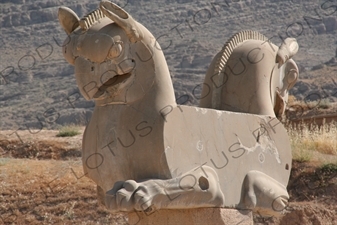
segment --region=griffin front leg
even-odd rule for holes
[[[105,204],[107,208],[113,211],[124,211],[129,212],[135,210],[140,211],[155,210],[163,208],[170,209],[196,208],[203,207],[222,207],[225,201],[223,193],[221,191],[217,174],[212,168],[205,166],[204,165],[203,170],[192,170],[178,177],[167,180],[149,180],[138,183],[132,180],[130,180],[123,182],[117,182],[114,186],[114,188],[107,192],[105,196]]]

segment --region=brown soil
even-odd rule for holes
[[[298,162],[294,161],[291,173],[290,182],[289,180],[288,190],[290,197],[290,202],[283,215],[278,218],[263,218],[258,215],[255,216],[255,224],[261,224],[300,225],[330,225],[337,224],[337,165],[325,166],[322,167],[319,163],[307,162]]]
[[[80,149],[76,149],[70,148],[65,144],[68,144],[64,142],[48,141],[50,140],[40,141],[32,141],[24,143],[20,141],[14,140],[0,140],[0,155],[3,154],[2,157],[25,158],[42,160],[40,159],[49,160],[51,159],[56,160],[68,160],[75,157],[80,157],[81,153]]]
[[[121,214],[111,214],[103,207],[98,204],[96,197],[96,187],[94,183],[83,175],[80,157],[81,135],[69,138],[55,138],[56,133],[51,131],[45,131],[39,135],[32,136],[22,131],[19,139],[13,136],[9,138],[8,133],[1,131],[0,136],[0,172],[0,224],[118,224],[127,225],[127,219]],[[279,217],[263,218],[257,214],[254,219],[256,224],[278,224],[282,225],[295,224],[313,224],[322,225],[337,224],[337,165],[323,167],[318,163],[306,163],[294,162],[288,187],[290,198],[290,202],[283,214]]]
[[[80,159],[81,153],[81,134],[74,137],[56,138],[57,131],[42,131],[37,134],[33,134],[27,131],[18,131],[18,136],[11,131],[0,131],[0,224],[117,224],[127,224],[125,217],[121,214],[112,215],[105,208],[98,204],[96,196],[96,185],[90,180],[83,175],[82,164]]]

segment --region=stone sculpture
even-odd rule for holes
[[[203,91],[201,96],[206,96],[201,99],[200,106],[201,107],[232,111],[274,116],[281,118],[284,114],[285,109],[288,98],[288,90],[297,82],[299,71],[297,65],[291,58],[298,52],[298,44],[294,38],[287,38],[279,48],[269,41],[268,38],[257,32],[251,31],[243,31],[230,38],[219,53],[214,58],[209,68],[205,79]]]
[[[59,21],[69,37],[64,41],[63,54],[67,61],[74,66],[77,84],[84,98],[95,100],[95,109],[83,136],[83,149],[82,160],[85,174],[97,184],[98,198],[112,212],[141,210],[148,211],[159,209],[175,209],[209,207],[226,207],[257,210],[268,215],[283,210],[289,198],[286,189],[289,177],[291,164],[291,150],[286,131],[274,115],[282,114],[287,95],[287,91],[295,81],[298,75],[296,64],[290,59],[297,51],[297,42],[293,39],[289,39],[279,48],[268,42],[262,45],[266,38],[256,32],[242,32],[233,37],[215,58],[211,65],[205,80],[210,90],[203,90],[204,98],[199,105],[205,108],[176,105],[173,88],[165,58],[155,38],[146,28],[137,22],[125,11],[109,1],[102,1],[99,8],[81,19],[70,9],[65,7],[59,8]],[[242,68],[237,66],[237,60],[247,64],[242,76],[230,77]],[[242,94],[232,90],[243,90]],[[263,54],[264,59],[257,58]],[[253,106],[246,102],[257,104]]]

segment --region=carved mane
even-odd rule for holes
[[[105,17],[106,17],[102,11],[101,9],[97,9],[93,11],[84,16],[79,22],[80,27],[84,30],[88,30],[91,27],[97,22],[101,19]]]
[[[225,75],[224,74],[225,69],[228,61],[235,48],[241,44],[242,43],[248,40],[257,40],[266,41],[269,39],[257,31],[246,30],[237,33],[232,36],[224,45],[221,51],[220,52],[220,57],[218,57],[215,63],[215,65],[213,75],[218,79],[218,83],[223,83]],[[219,88],[214,88],[214,90],[212,94],[212,108],[219,108],[221,103],[221,89]]]

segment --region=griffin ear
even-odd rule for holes
[[[132,43],[134,43],[143,39],[143,35],[142,31],[139,27],[137,22],[124,10],[117,5],[111,2],[106,0],[102,0],[100,4],[100,8],[103,13],[109,18],[122,28],[126,33]]]
[[[61,25],[65,31],[68,35],[73,31],[79,26],[79,18],[74,11],[69,8],[65,7],[60,7],[58,11],[58,18]]]
[[[277,53],[276,60],[277,64],[278,62],[280,67],[281,66],[290,59],[298,52],[299,48],[299,46],[295,38],[286,38],[285,40],[280,47]]]

